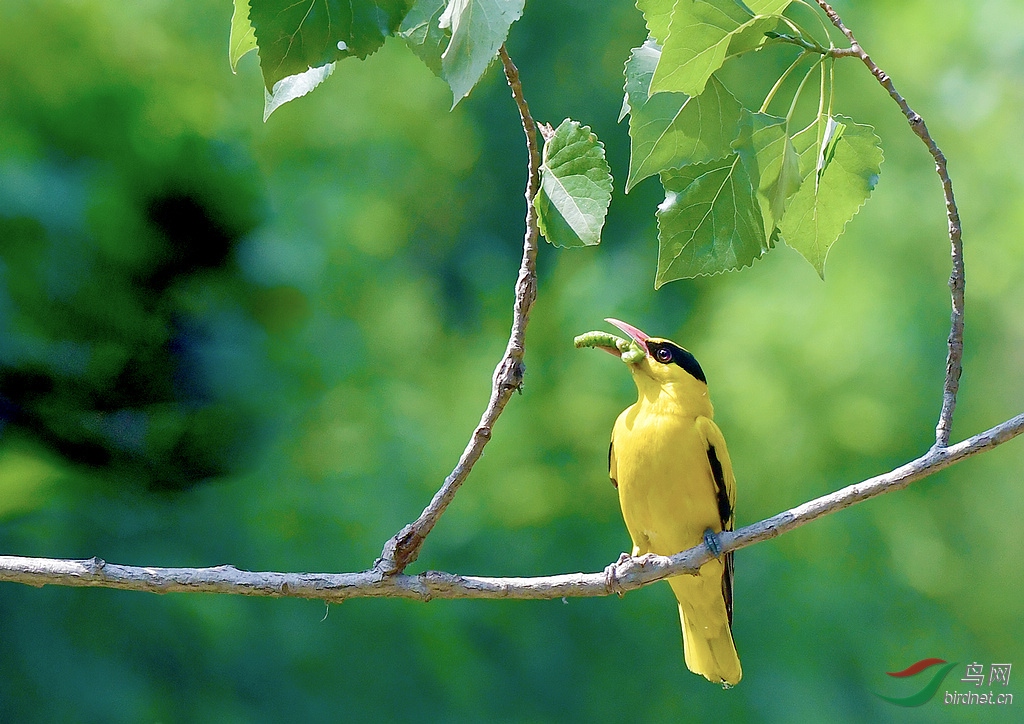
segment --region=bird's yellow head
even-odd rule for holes
[[[703,371],[696,359],[690,352],[670,340],[650,336],[633,326],[619,320],[608,318],[607,321],[629,335],[630,341],[623,340],[611,334],[594,332],[575,338],[576,347],[589,346],[599,348],[621,358],[629,368],[641,397],[656,397],[664,391],[675,397],[700,402],[707,402],[707,381]]]

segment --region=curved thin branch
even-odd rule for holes
[[[528,578],[506,578],[467,576],[434,571],[413,575],[386,575],[378,570],[342,574],[308,573],[245,572],[228,565],[205,569],[138,567],[110,564],[98,559],[70,560],[0,556],[0,580],[37,586],[52,585],[99,587],[160,593],[179,592],[201,592],[314,599],[330,602],[359,597],[399,597],[419,600],[469,598],[542,599],[604,596],[636,589],[672,575],[694,573],[713,555],[702,545],[669,557],[649,555],[638,558],[624,557],[600,573],[580,573]],[[778,536],[817,519],[863,501],[905,487],[959,461],[995,447],[1024,432],[1024,413],[980,434],[952,446],[934,447],[921,457],[894,470],[844,488],[735,531],[721,533],[721,552],[740,549]]]
[[[540,185],[540,151],[537,139],[537,127],[524,97],[517,69],[502,44],[499,53],[508,83],[520,114],[529,156],[526,192],[527,209],[522,261],[516,284],[512,328],[506,349],[493,374],[491,395],[487,406],[457,464],[417,519],[403,528],[385,544],[381,556],[374,564],[374,570],[383,575],[399,574],[416,559],[425,539],[467,478],[491,436],[494,425],[514,391],[520,390],[523,382],[523,359],[525,352],[525,331],[537,292],[536,263],[537,245],[539,234],[537,214],[533,202]]]
[[[964,322],[964,292],[965,276],[962,241],[962,228],[945,157],[928,130],[923,118],[911,108],[905,99],[896,89],[890,77],[876,65],[838,15],[826,0],[817,0],[818,4],[836,27],[844,34],[851,44],[849,49],[836,50],[831,53],[834,57],[855,56],[861,60],[899,106],[906,117],[912,129],[926,145],[934,160],[936,171],[941,181],[945,201],[952,260],[952,267],[949,283],[951,295],[951,328],[948,340],[948,348],[942,407],[936,429],[936,448],[948,446],[962,369]]]

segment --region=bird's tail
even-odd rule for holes
[[[721,587],[721,575],[715,575],[704,567],[698,576],[685,575],[668,579],[678,601],[682,627],[685,662],[689,670],[706,678],[710,681],[728,686],[736,685],[742,677],[741,666],[732,637],[730,624]]]

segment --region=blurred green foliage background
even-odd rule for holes
[[[491,372],[506,342],[522,233],[525,154],[515,109],[497,69],[452,113],[447,88],[395,40],[366,62],[344,61],[324,87],[261,122],[262,86],[255,54],[228,71],[229,2],[33,1],[0,3],[0,520],[0,553],[166,566],[234,565],[256,570],[347,571],[369,567],[387,538],[417,515],[454,463],[487,400]],[[723,692],[684,669],[672,593],[661,584],[618,598],[539,602],[354,600],[329,610],[315,602],[0,585],[0,721],[19,721],[849,721],[1008,720],[1024,703],[1024,445],[1017,441],[914,485],[737,553],[735,634],[746,676],[735,690]],[[601,248],[540,251],[540,295],[529,329],[525,394],[512,400],[481,462],[426,545],[416,568],[502,576],[600,570],[629,545],[605,467],[609,427],[635,394],[624,369],[607,355],[572,349],[571,338],[613,315],[688,346],[702,362],[739,478],[739,526],[906,462],[929,447],[939,407],[948,320],[948,251],[941,194],[927,152],[875,81],[855,61],[840,62],[837,110],[876,127],[887,154],[879,187],[832,252],[824,284],[800,256],[783,246],[744,272],[654,288],[658,186],[652,179],[623,196],[629,138],[619,124],[623,61],[646,32],[630,2],[529,2],[508,43],[536,117],[556,124],[567,115],[590,125],[606,144],[617,187]],[[920,113],[948,155],[964,222],[967,270],[967,351],[954,439],[975,433],[1024,410],[1024,134],[1024,8],[1015,0],[874,2],[836,3],[865,46]],[[956,662],[1014,662],[1014,707],[896,708],[872,694],[909,695],[918,683],[884,675],[932,655]],[[959,667],[944,688],[966,690]]]

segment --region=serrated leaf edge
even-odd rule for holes
[[[600,243],[600,235],[610,206],[611,190],[606,191],[607,203],[602,204],[602,213],[594,229],[587,224],[587,236],[596,240],[590,243],[580,234],[564,213],[559,210],[550,195],[544,189],[544,179],[549,179],[556,183],[564,196],[572,201],[572,208],[576,211],[579,218],[585,221],[588,216],[579,205],[575,197],[566,188],[561,178],[557,176],[549,164],[550,157],[557,154],[549,155],[549,141],[546,141],[543,148],[541,169],[542,181],[540,190],[534,199],[534,205],[537,210],[542,233],[548,242],[561,248],[566,248],[551,239],[544,231],[545,226],[544,215],[539,205],[542,201],[542,194],[547,197],[547,201],[562,218],[573,233],[581,241],[583,246],[593,246]],[[611,187],[613,181],[606,155],[605,146],[590,127],[566,118],[556,129],[552,140],[567,123],[573,131],[583,131],[588,135],[589,147],[597,150],[599,160],[603,165],[603,172]],[[584,174],[573,174],[564,178],[582,176],[592,183],[597,184]],[[561,147],[559,152],[568,146]],[[605,191],[600,186],[598,190]],[[581,139],[578,143],[586,142]]]

